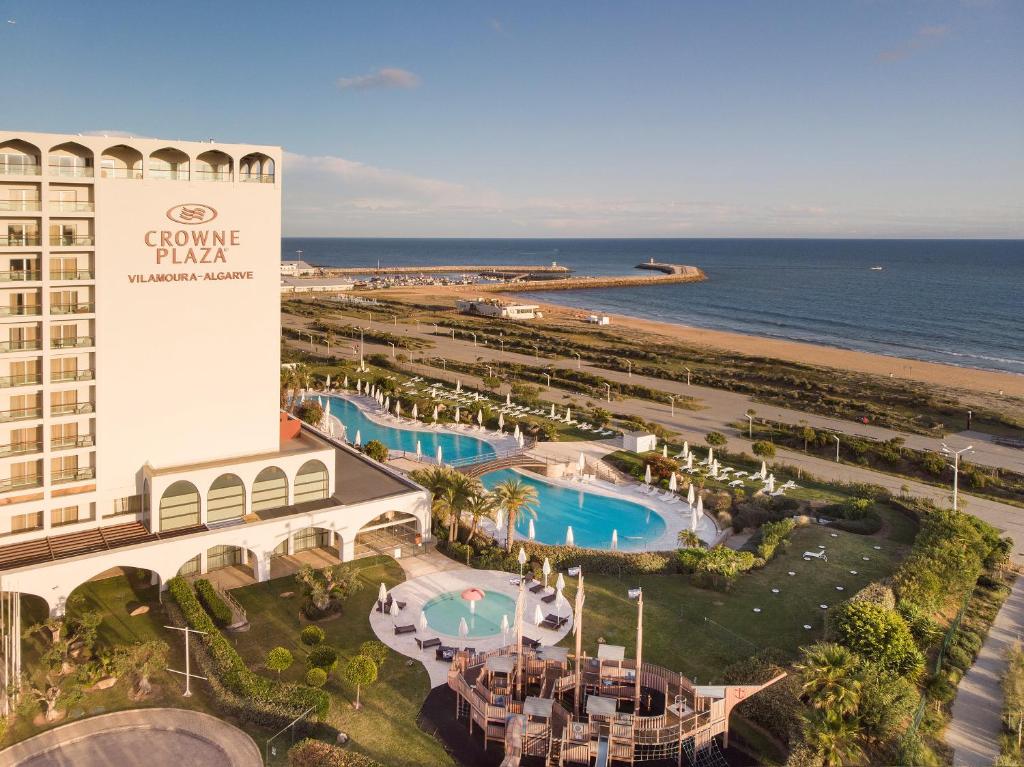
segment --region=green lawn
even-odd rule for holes
[[[836,605],[870,582],[891,572],[908,547],[883,535],[861,536],[816,525],[796,529],[787,548],[764,568],[740,576],[732,593],[695,588],[683,575],[654,575],[622,578],[600,575],[586,576],[586,606],[584,612],[584,646],[589,655],[596,652],[599,636],[611,644],[625,645],[628,657],[635,653],[636,605],[625,595],[628,586],[644,587],[644,660],[679,671],[704,683],[716,681],[725,666],[758,650],[773,646],[794,657],[799,647],[823,637],[825,612],[819,604]],[[802,552],[814,550],[824,544],[830,561],[803,561]],[[570,601],[574,598],[574,583],[566,591]],[[575,639],[570,635],[562,643],[570,647]],[[897,529],[897,541],[903,537],[904,529]]]
[[[333,696],[329,722],[352,738],[351,747],[365,753],[384,764],[429,767],[454,764],[440,744],[416,725],[416,717],[430,687],[428,676],[423,666],[393,652],[381,669],[378,682],[361,693],[362,710],[356,711],[351,704],[355,697],[355,688],[340,680],[338,671],[333,672],[326,688]],[[299,632],[308,623],[299,617],[300,596],[293,578],[287,577],[234,590],[232,594],[246,608],[252,627],[250,631],[232,637],[239,652],[258,673],[270,674],[261,667],[267,650],[278,645],[286,647],[295,655],[295,664],[281,675],[284,679],[299,681],[305,673],[307,648],[299,642]],[[325,643],[337,648],[341,657],[339,668],[357,651],[361,643],[375,638],[367,618],[382,580],[390,587],[404,580],[401,568],[392,559],[376,558],[357,562],[363,587],[348,599],[342,616],[318,624],[326,633]],[[297,592],[293,598],[281,598],[280,593]]]

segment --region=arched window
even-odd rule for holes
[[[219,545],[211,547],[207,551],[207,572],[232,566],[245,566],[247,558],[246,550],[240,547],[227,545]]]
[[[0,143],[0,175],[23,175],[36,176],[41,174],[41,153],[39,148],[27,142],[15,139]]]
[[[329,547],[331,544],[331,531],[323,528],[315,527],[307,527],[295,533],[293,541],[293,553],[316,548]]]
[[[194,485],[188,481],[180,480],[169,486],[164,492],[160,501],[160,531],[179,529],[200,524],[200,494]]]
[[[254,513],[266,510],[278,508],[288,505],[288,481],[285,472],[277,467],[267,467],[258,474],[253,484],[251,509]]]
[[[242,480],[234,474],[224,474],[217,478],[210,487],[207,497],[207,522],[211,523],[240,518],[245,515],[245,489]]]
[[[293,496],[295,504],[304,502],[324,499],[329,496],[329,477],[327,467],[319,460],[310,460],[300,468],[295,478]]]
[[[274,183],[275,177],[275,167],[273,159],[263,153],[251,153],[240,159],[240,181],[245,182]]]
[[[143,156],[141,152],[127,145],[121,144],[106,149],[101,156],[101,175],[106,178],[117,178],[140,179],[143,175]]]
[[[189,156],[180,150],[171,148],[164,148],[151,153],[148,165],[148,177],[152,178],[178,180],[189,180]]]
[[[211,150],[197,155],[195,166],[192,171],[192,180],[227,181],[232,181],[232,160],[230,156],[223,152],[216,150]]]
[[[54,147],[50,150],[48,159],[50,176],[75,177],[90,177],[94,176],[93,167],[93,152],[84,146],[74,142],[68,142]]]

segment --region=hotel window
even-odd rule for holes
[[[50,526],[55,527],[75,523],[80,519],[78,506],[69,506],[67,507],[57,508],[51,509],[50,516]]]
[[[16,224],[8,224],[6,243],[11,246],[24,246],[32,244],[39,244],[34,242],[38,237],[38,230],[34,225],[18,223]]]
[[[51,424],[51,448],[56,449],[73,448],[79,444],[79,428],[77,423]]]
[[[34,292],[22,293],[10,293],[7,314],[10,316],[29,316],[39,314],[39,306],[38,295]]]
[[[13,350],[36,349],[39,345],[39,332],[37,327],[32,326],[9,327],[8,334],[8,350]]]
[[[74,245],[78,240],[77,226],[74,224],[51,224],[51,245],[67,246]]]
[[[14,463],[10,465],[10,480],[12,488],[35,486],[40,483],[39,461],[26,461],[28,462]]]
[[[60,211],[68,211],[73,212],[78,210],[78,190],[63,189],[53,190],[51,188],[50,195],[51,208]]]
[[[10,397],[10,414],[13,420],[36,418],[41,417],[40,406],[40,399],[38,394],[27,394],[23,395],[15,395]]]
[[[65,481],[74,480],[77,476],[79,465],[78,456],[73,455],[69,456],[58,457],[51,460],[52,481]]]
[[[10,436],[10,449],[12,454],[25,453],[29,453],[39,450],[41,446],[39,440],[39,431],[35,428],[11,429]]]
[[[37,384],[40,382],[40,364],[37,359],[28,360],[14,361],[9,364],[9,381],[8,385],[15,386]]]
[[[9,281],[18,281],[37,280],[40,278],[39,271],[39,262],[33,259],[20,259],[11,259],[9,262],[9,271],[3,274]]]
[[[8,190],[8,201],[7,210],[16,211],[29,211],[38,210],[39,206],[39,193],[37,189],[12,188]]]
[[[17,533],[41,529],[43,526],[43,511],[22,514],[11,516],[11,533]]]
[[[79,361],[77,357],[68,357],[64,358],[55,358],[51,360],[51,382],[72,381],[79,379],[78,369]]]
[[[33,156],[18,153],[0,153],[0,173],[7,174],[32,174],[35,172],[36,162]]]
[[[50,298],[51,312],[57,314],[64,314],[76,312],[78,305],[78,292],[74,290],[62,290],[60,291],[51,291]]]
[[[88,403],[79,401],[79,396],[78,392],[74,390],[68,391],[59,391],[51,392],[50,399],[50,403],[51,415],[62,415],[73,414],[84,408]]]
[[[79,345],[79,337],[77,324],[69,325],[55,325],[51,327],[52,344],[53,348],[74,348]]]
[[[69,176],[77,176],[88,175],[85,170],[92,167],[92,162],[91,158],[84,158],[72,155],[51,155],[49,162],[51,170],[54,175]]]

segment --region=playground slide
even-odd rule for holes
[[[598,741],[597,753],[595,763],[595,767],[607,767],[609,758],[609,744],[607,736],[601,736]]]
[[[521,715],[513,714],[506,717],[505,738],[505,755],[499,767],[519,767],[521,760],[523,735],[525,730],[525,718]]]

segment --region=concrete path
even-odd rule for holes
[[[151,708],[118,712],[89,718],[61,726],[24,741],[0,752],[0,767],[109,767],[113,765],[145,765],[149,767],[180,767],[186,763],[190,767],[262,767],[263,761],[257,744],[244,731],[206,714],[181,709]]]
[[[946,731],[946,742],[954,751],[953,764],[957,767],[991,767],[999,753],[999,737],[1001,730],[1001,708],[1003,700],[1001,682],[1007,666],[1006,653],[1010,646],[1019,639],[1024,621],[1024,577],[1018,577],[1008,598],[1004,603],[974,664],[961,681],[953,704],[951,721]]]

